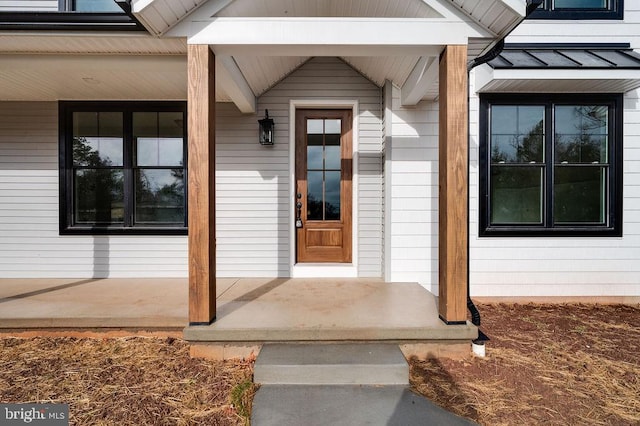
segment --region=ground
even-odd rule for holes
[[[411,378],[414,389],[450,410],[485,425],[543,424],[550,425],[640,425],[640,306],[600,305],[479,305],[482,316],[481,328],[492,339],[486,343],[486,358],[469,357],[463,360],[442,359],[411,363]]]
[[[480,305],[483,331],[492,339],[486,345],[487,358],[468,357],[462,360],[443,359],[411,362],[411,379],[413,388],[448,409],[485,425],[543,424],[548,425],[639,425],[640,419],[640,306],[601,305]],[[252,360],[225,363],[189,358],[187,344],[176,338],[131,337],[80,338],[60,337],[5,337],[0,338],[0,402],[57,402],[70,404],[71,425],[201,424],[214,425],[241,425],[246,423],[253,388],[251,384]]]
[[[193,424],[222,425],[244,424],[240,391],[244,390],[251,381],[252,362],[216,362],[190,358],[187,343],[173,338],[160,339],[156,338],[131,337],[127,338],[34,338],[22,339],[6,338],[0,339],[0,402],[43,402],[68,403],[70,407],[70,425],[187,425]]]

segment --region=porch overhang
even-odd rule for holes
[[[391,5],[382,0],[343,2],[325,2],[274,0],[268,4],[245,0],[131,0],[132,12],[152,34],[164,38],[185,38],[188,44],[209,45],[216,56],[220,79],[225,79],[224,89],[218,91],[218,101],[233,101],[242,112],[255,114],[255,99],[308,59],[315,56],[338,56],[380,87],[388,80],[402,89],[401,103],[407,106],[415,105],[422,100],[435,100],[438,95],[438,76],[437,59],[447,45],[467,45],[468,59],[473,59],[486,51],[521,22],[526,12],[526,0],[489,0],[481,2],[470,2],[462,0],[408,0]]]
[[[624,93],[640,87],[640,54],[626,45],[580,45],[570,44],[553,46],[534,44],[530,45],[508,45],[500,55],[488,63],[477,68],[476,75],[476,85],[478,92],[555,93],[571,92],[578,93]]]
[[[479,93],[500,92],[523,93],[562,93],[566,92],[581,93],[623,93],[640,88],[640,74],[638,70],[626,69],[618,69],[608,70],[605,74],[601,70],[591,69],[563,69],[545,70],[523,69],[514,70],[498,69],[492,69],[486,65],[477,68],[476,81]]]

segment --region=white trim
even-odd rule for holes
[[[186,15],[179,17],[178,21],[162,31],[161,35],[164,35],[168,37],[178,37],[185,36],[184,32],[193,31],[191,27],[193,22],[203,21],[212,17],[234,1],[235,0],[208,0],[189,11]]]
[[[485,64],[474,70],[476,74],[476,92],[522,92],[526,91],[535,92],[555,93],[572,92],[609,92],[618,91],[627,92],[640,87],[640,74],[638,70],[622,69],[495,69]],[[598,90],[595,86],[603,84],[604,90]]]
[[[419,60],[401,88],[401,102],[403,106],[414,106],[423,99],[433,100],[435,96],[425,98],[430,89],[438,81],[439,71],[439,62],[438,57],[429,57],[423,56]]]
[[[210,44],[216,46],[248,46],[264,48],[266,46],[333,46],[337,47],[388,46],[439,46],[451,44],[467,44],[468,38],[492,38],[490,32],[471,23],[456,19],[426,18],[428,19],[331,17],[293,17],[289,18],[277,17],[239,17],[215,17],[204,21],[185,21],[187,30],[176,35],[188,37],[188,44]]]
[[[357,267],[352,264],[322,263],[310,263],[306,264],[301,264],[293,265],[291,273],[291,278],[357,278],[358,274]]]
[[[383,273],[385,282],[392,282],[392,264],[391,260],[392,254],[392,234],[391,230],[392,226],[392,214],[393,210],[392,199],[392,167],[393,131],[392,127],[393,121],[393,84],[388,80],[386,80],[383,88],[384,92],[384,110],[385,134],[382,136],[385,138],[384,151],[384,169],[383,173],[384,185],[384,207],[383,211],[384,235],[384,245],[383,249],[384,269]]]
[[[359,111],[359,100],[298,99],[290,100],[289,123],[289,156],[290,182],[289,211],[294,212],[296,184],[295,179],[295,116],[297,108],[352,108],[352,128],[353,171],[352,176],[352,264],[336,264],[332,263],[326,264],[296,264],[296,238],[295,217],[291,213],[289,222],[290,260],[290,277],[318,277],[357,277],[358,253],[358,169],[358,151],[359,129],[358,123]]]
[[[498,0],[510,9],[515,13],[523,17],[525,17],[526,13],[526,3],[520,0]]]
[[[221,55],[217,55],[216,60],[217,67],[216,70],[218,79],[221,86],[229,97],[242,113],[256,113],[256,97],[245,78],[233,57]]]

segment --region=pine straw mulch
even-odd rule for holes
[[[482,329],[491,339],[486,345],[487,356],[483,358],[471,357],[461,360],[443,359],[411,362],[411,381],[414,389],[447,409],[484,425],[542,424],[547,425],[640,425],[640,306],[606,305],[532,305],[494,304],[479,306],[482,317]]]
[[[219,425],[235,425],[247,423],[248,407],[243,406],[252,396],[253,386],[251,382],[252,362],[218,362],[190,358],[188,345],[181,340],[138,337],[93,339],[89,338],[0,338],[0,403],[68,403],[70,407],[70,425],[185,425],[196,424]]]

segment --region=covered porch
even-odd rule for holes
[[[223,164],[216,161],[216,111],[221,101],[232,102],[241,113],[260,116],[261,98],[302,64],[316,57],[337,57],[385,92],[380,120],[379,158],[390,159],[394,136],[391,131],[394,87],[400,90],[400,107],[410,109],[424,101],[433,102],[438,112],[437,131],[429,135],[438,139],[437,238],[437,257],[438,280],[437,315],[431,316],[434,323],[465,327],[468,278],[468,63],[487,52],[524,18],[525,2],[496,0],[490,3],[490,14],[464,3],[442,0],[406,1],[414,9],[377,7],[384,3],[376,2],[352,10],[347,6],[317,6],[312,2],[301,2],[295,6],[283,1],[266,8],[250,0],[230,2],[178,2],[179,6],[169,7],[165,0],[132,1],[132,11],[149,31],[161,37],[183,37],[187,40],[189,284],[189,325],[186,334],[189,339],[207,341],[203,334],[225,330],[218,300],[216,241],[216,167]],[[317,90],[310,95],[287,94],[279,109],[276,123],[290,130],[285,137],[290,149],[288,185],[289,200],[282,204],[287,212],[282,218],[287,228],[278,238],[287,239],[290,256],[289,276],[294,277],[297,266],[306,262],[319,264],[314,277],[325,277],[322,267],[351,266],[351,276],[364,277],[353,254],[366,239],[356,224],[359,212],[351,206],[358,201],[357,175],[364,173],[354,165],[362,153],[345,142],[341,159],[341,198],[340,231],[329,237],[328,230],[312,244],[317,247],[339,246],[343,257],[306,257],[308,236],[305,230],[312,221],[305,221],[307,206],[306,118],[298,120],[297,111],[304,108],[349,107],[355,116],[358,100],[330,99],[323,91]],[[390,259],[399,258],[391,244],[391,204],[394,190],[388,175],[393,164],[378,164],[376,172],[385,183],[375,188],[386,201],[374,230],[378,235],[372,244],[378,245],[382,279],[392,281]],[[341,137],[359,139],[355,119],[340,131]],[[250,318],[250,324],[259,323],[261,318]],[[394,247],[398,253],[407,247]],[[270,323],[268,314],[261,320]],[[252,340],[249,334],[241,340]]]
[[[192,355],[222,358],[249,355],[258,351],[261,344],[266,342],[343,341],[390,341],[408,345],[429,344],[428,350],[436,353],[461,343],[468,345],[477,335],[477,329],[470,324],[447,326],[438,319],[436,297],[416,283],[387,283],[377,279],[219,278],[217,282],[217,322],[207,326],[190,326],[184,329],[184,337],[192,343]],[[127,333],[144,332],[181,333],[188,317],[187,279],[123,279],[43,280],[1,279],[0,287],[0,332],[15,334],[37,332],[72,334],[82,331]]]

